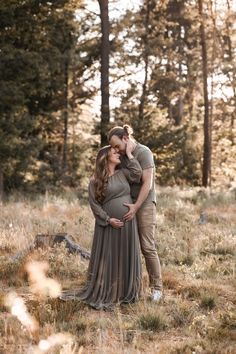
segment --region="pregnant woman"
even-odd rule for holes
[[[92,248],[91,257],[88,269],[87,283],[79,298],[93,307],[97,309],[107,309],[111,308],[116,304],[133,302],[138,299],[141,281],[141,267],[139,241],[136,222],[135,218],[127,222],[123,222],[123,217],[127,212],[128,208],[123,203],[132,203],[129,183],[140,181],[142,170],[137,160],[132,156],[131,151],[132,147],[127,143],[126,155],[129,161],[126,169],[121,169],[117,168],[120,164],[120,156],[113,147],[107,146],[99,150],[96,161],[95,173],[90,182],[89,187],[89,199],[90,205],[96,220]]]

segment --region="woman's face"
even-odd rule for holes
[[[116,149],[112,147],[111,147],[109,152],[108,155],[108,163],[112,163],[112,164],[116,165],[120,164],[120,153],[118,153]]]

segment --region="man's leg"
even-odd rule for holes
[[[156,290],[162,290],[162,285],[161,268],[159,259],[155,245],[154,237],[155,233],[156,219],[156,207],[154,203],[150,203],[142,206],[137,213],[137,218],[139,235],[141,248],[142,252],[144,256],[147,270],[149,275],[150,287]]]

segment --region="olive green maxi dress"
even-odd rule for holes
[[[139,240],[136,221],[136,217],[131,220],[126,222],[122,228],[116,229],[109,225],[108,218],[116,218],[121,220],[128,209],[123,203],[132,203],[129,183],[137,182],[141,179],[142,169],[136,159],[131,159],[126,168],[116,170],[115,174],[109,177],[104,200],[101,205],[95,199],[93,179],[89,184],[89,203],[96,220],[90,261],[88,269],[87,281],[83,290],[73,298],[78,298],[97,309],[108,309],[112,308],[117,304],[134,302],[138,299],[140,291],[141,281],[141,262],[140,255]],[[63,298],[66,299],[66,293]]]
[[[96,219],[93,243],[92,247],[91,258],[88,270],[88,278],[85,290],[81,296],[82,299],[92,306],[99,309],[109,307],[117,303],[137,301],[140,289],[141,277],[141,265],[138,233],[137,229],[136,218],[126,222],[122,228],[116,229],[108,224],[108,218],[116,218],[122,220],[124,215],[129,210],[123,203],[132,203],[129,183],[140,181],[142,170],[136,158],[129,161],[128,168],[118,170],[109,178],[104,200],[102,206],[97,202],[94,195],[94,187],[92,179],[89,185],[89,200],[91,208]]]

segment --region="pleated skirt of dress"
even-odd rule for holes
[[[125,223],[124,228],[116,229],[110,226],[102,227],[96,223],[95,228],[90,261],[88,269],[87,280],[85,287],[79,293],[67,292],[63,295],[64,301],[67,297],[71,299],[80,299],[96,309],[112,309],[115,305],[123,303],[131,303],[137,301],[140,295],[141,281],[141,262],[139,241],[136,220],[134,219]]]

